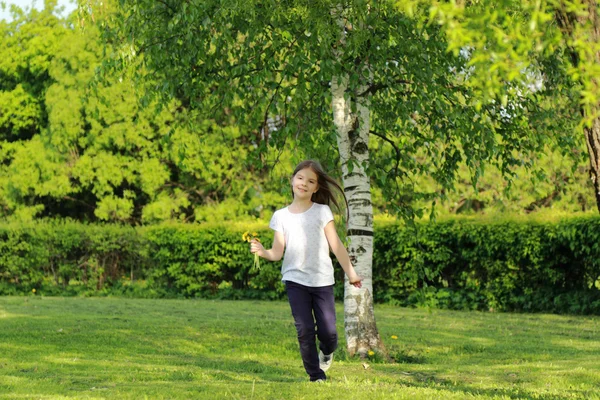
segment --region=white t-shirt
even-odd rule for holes
[[[329,245],[325,235],[324,229],[328,222],[334,220],[333,215],[329,206],[315,203],[303,213],[295,214],[291,213],[287,207],[276,211],[269,224],[270,228],[283,234],[285,238],[285,250],[282,268],[282,281],[290,281],[312,287],[321,287],[335,284],[332,263],[329,253]]]

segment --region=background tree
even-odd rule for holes
[[[350,354],[364,354],[370,349],[383,350],[372,313],[371,291],[372,212],[369,198],[371,183],[376,182],[382,189],[387,208],[410,218],[424,214],[422,209],[414,207],[417,201],[443,199],[454,184],[459,165],[466,164],[474,183],[482,174],[486,163],[496,164],[503,175],[510,175],[515,166],[531,165],[533,158],[527,155],[540,152],[553,137],[527,122],[536,119],[544,121],[550,111],[550,105],[514,90],[503,93],[502,102],[482,102],[470,82],[469,55],[448,52],[447,37],[437,24],[423,24],[422,13],[429,9],[418,8],[416,16],[403,13],[389,1],[288,1],[278,0],[181,2],[177,1],[124,0],[107,25],[104,36],[108,44],[117,48],[114,66],[139,59],[160,85],[153,88],[167,103],[174,98],[191,109],[212,117],[220,124],[235,123],[242,131],[253,132],[259,138],[258,147],[265,155],[257,167],[272,169],[268,154],[286,149],[292,139],[305,150],[302,155],[321,159],[330,167],[338,166],[349,202],[349,250],[359,273],[365,277],[365,290],[359,293],[346,285],[346,335]],[[431,176],[437,184],[429,191],[415,185],[421,176]],[[97,5],[86,10],[92,15],[103,8]],[[278,121],[271,130],[269,121]],[[423,274],[432,273],[424,265]]]
[[[396,2],[397,7],[410,13],[421,8],[429,9],[428,15],[420,14],[424,23],[439,24],[446,33],[448,40],[448,49],[456,54],[462,51],[469,54],[469,84],[481,104],[500,103],[506,105],[511,92],[518,92],[519,98],[536,97],[538,103],[550,104],[553,114],[541,126],[560,135],[560,147],[567,153],[576,146],[571,132],[574,130],[585,138],[589,160],[589,173],[598,210],[600,211],[600,94],[599,86],[600,72],[600,5],[596,0],[496,1],[479,0],[447,3],[435,1],[419,1],[401,0]],[[562,121],[574,120],[579,124],[567,131],[557,129]],[[527,123],[535,126],[540,121],[528,118]]]
[[[135,86],[130,73],[140,65],[134,64],[94,86],[96,71],[108,49],[100,42],[99,24],[86,24],[75,16],[60,18],[52,14],[56,3],[48,2],[44,10],[25,13],[18,9],[10,22],[0,21],[3,46],[0,50],[0,193],[1,215],[6,218],[19,219],[68,217],[86,221],[118,221],[132,224],[151,223],[172,219],[191,221],[205,221],[219,218],[232,220],[245,216],[249,218],[261,216],[261,199],[281,198],[280,188],[257,187],[263,176],[247,168],[239,161],[256,153],[251,136],[242,134],[235,126],[220,127],[209,119],[198,120],[198,114],[183,107],[175,100],[158,110],[151,104],[141,108],[142,89]]]

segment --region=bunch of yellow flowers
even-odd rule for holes
[[[261,241],[260,240],[257,232],[251,233],[247,231],[245,232],[244,232],[242,236],[242,240],[245,241],[249,243],[254,239],[255,239],[259,242]],[[260,270],[260,258],[258,254],[254,252],[254,269],[259,270]]]

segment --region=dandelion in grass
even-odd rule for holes
[[[247,231],[245,232],[244,232],[241,239],[249,243],[251,243],[253,239],[259,242],[260,242],[258,235],[259,234],[255,232],[251,233]],[[254,252],[254,262],[253,269],[258,270],[260,270],[260,258],[258,254]]]
[[[375,354],[375,352],[371,350],[368,351],[368,356],[371,357],[373,357]]]
[[[393,336],[392,334],[391,339],[396,340],[398,339],[398,336],[394,335]]]

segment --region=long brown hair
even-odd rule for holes
[[[346,207],[346,214],[349,212],[347,199],[341,186],[331,177],[326,173],[318,161],[314,160],[305,160],[297,165],[292,175],[292,178],[301,170],[309,168],[318,176],[318,191],[312,195],[311,199],[313,202],[330,206],[333,204],[339,213],[342,214],[342,209],[332,189],[337,189],[337,190],[343,199]]]

